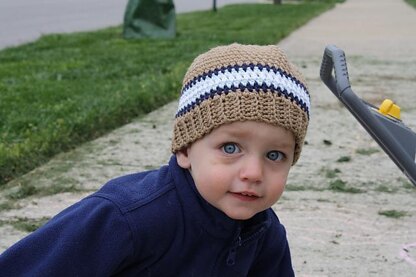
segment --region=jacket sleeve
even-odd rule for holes
[[[289,245],[287,240],[285,228],[276,218],[277,222],[273,222],[271,227],[267,233],[260,249],[258,249],[258,253],[256,261],[249,273],[249,276],[281,276],[288,277],[295,276],[292,265]]]
[[[111,201],[97,197],[89,197],[66,209],[36,231],[9,248],[0,257],[0,271],[2,276],[106,276],[116,272],[128,258],[133,255],[133,250],[129,226],[118,208]]]

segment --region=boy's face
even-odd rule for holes
[[[190,171],[199,192],[205,200],[232,218],[238,220],[249,219],[257,213],[271,207],[280,197],[284,189],[289,171],[293,162],[295,145],[295,141],[292,133],[283,128],[255,121],[243,121],[220,126],[184,150],[177,153],[177,159],[180,166]]]

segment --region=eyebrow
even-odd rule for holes
[[[224,135],[227,135],[233,137],[247,137],[251,134],[248,132],[246,132],[237,128],[238,127],[230,127],[226,129],[224,129]],[[273,147],[284,148],[292,148],[294,145],[295,147],[295,141],[290,140],[290,142],[282,141],[283,140],[274,139],[276,140],[272,140]]]
[[[233,127],[228,126],[228,128],[224,128],[223,131],[224,134],[234,136],[241,136],[248,135],[246,131],[240,130],[239,128]]]

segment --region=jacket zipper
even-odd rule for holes
[[[229,250],[226,262],[228,266],[233,266],[235,263],[236,258],[237,248],[241,246],[241,237],[240,233],[241,231],[241,227],[239,227],[237,233],[237,237],[234,244]]]
[[[235,263],[238,246],[239,248],[242,244],[247,242],[258,236],[259,233],[263,232],[264,228],[265,227],[261,227],[259,230],[247,237],[242,242],[241,233],[240,235],[241,229],[240,227],[238,230],[237,237],[233,246],[229,249],[227,258],[226,262],[228,266],[233,266]]]

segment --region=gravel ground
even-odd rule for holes
[[[328,44],[335,44],[346,52],[352,89],[368,102],[379,105],[384,98],[392,98],[401,106],[403,121],[416,131],[416,93],[413,93],[416,82],[416,29],[409,26],[416,26],[416,11],[401,0],[348,0],[332,10],[313,20],[280,43],[292,61],[299,65],[307,78],[312,98],[312,115],[306,143],[300,161],[292,170],[286,190],[282,198],[274,207],[287,229],[295,270],[298,276],[416,276],[416,190],[364,130],[321,82],[319,78],[319,67],[324,47]],[[7,189],[1,192],[0,206],[10,208],[0,210],[0,252],[27,234],[27,224],[22,227],[22,222],[29,222],[35,226],[98,188],[110,178],[131,172],[154,168],[168,161],[172,121],[177,103],[173,102],[150,114],[116,130],[71,152],[59,155],[44,166],[10,183]],[[6,201],[5,194],[18,196],[26,188],[36,188],[42,194],[14,201]]]

